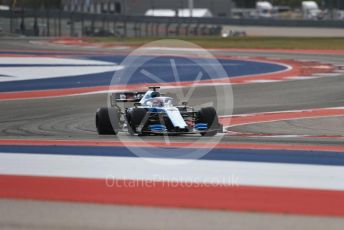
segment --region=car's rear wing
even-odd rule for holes
[[[110,96],[111,105],[114,105],[118,103],[119,102],[130,102],[134,103],[138,102],[142,99],[146,92],[120,92],[116,93],[112,93]]]
[[[110,101],[112,106],[116,105],[118,102],[127,103],[136,103],[140,102],[147,92],[145,91],[140,91],[142,92],[136,91],[137,92],[130,91],[132,92],[129,91],[125,92],[120,92],[112,93],[110,96]],[[157,86],[152,86],[148,89],[151,90],[155,92],[159,90],[161,88]],[[159,94],[162,96],[165,94]]]

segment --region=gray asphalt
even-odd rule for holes
[[[242,125],[237,127],[232,127],[231,130],[242,133],[268,134],[277,135],[299,135],[322,136],[344,136],[344,115],[339,117],[319,118],[313,118],[292,120],[288,120],[273,122],[266,122],[255,124],[246,125]]]
[[[166,230],[211,229],[217,230],[222,229],[240,230],[247,229],[256,229],[303,230],[307,229],[318,230],[328,229],[329,230],[341,230],[343,227],[344,219],[324,217],[314,217],[287,215],[275,215],[260,213],[246,213],[222,211],[212,211],[189,209],[139,207],[135,206],[106,205],[94,204],[83,204],[59,202],[26,201],[4,200],[0,200],[0,229],[7,230],[20,230],[18,229],[33,230],[50,229],[57,230],[61,229],[82,230],[105,230],[114,229],[122,230],[127,229],[155,230],[162,229]]]
[[[124,206],[51,202],[0,200],[0,229],[7,229],[210,229],[320,229],[342,229],[344,219],[319,217],[248,213],[178,209],[149,208]],[[110,137],[98,136],[95,131],[94,116],[97,108],[106,105],[107,95],[103,94],[83,95],[54,98],[4,101],[0,101],[0,139],[96,139],[103,140],[116,139],[116,137]],[[233,113],[236,114],[317,108],[337,106],[344,106],[344,74],[343,76],[273,83],[261,83],[246,85],[236,85],[232,86],[233,94]],[[320,135],[325,134],[330,135],[343,134],[343,117],[327,119],[306,119],[290,122],[274,122],[247,126],[235,127],[236,130],[247,131],[254,131],[262,133],[274,133],[284,131],[288,134],[294,133]],[[326,145],[343,145],[342,141],[333,139],[271,138],[250,138],[225,136],[221,142],[254,142]],[[271,54],[273,53],[229,52],[216,51],[217,55],[261,56],[291,59],[319,60],[336,64],[344,64],[344,57],[331,55]],[[23,40],[0,40],[0,49],[25,50],[34,50],[47,49],[59,51],[63,50],[83,52],[117,52],[99,49],[77,48],[32,45]],[[211,87],[197,87],[189,104],[197,105],[214,100],[215,89]],[[220,115],[225,113],[221,99],[216,104]],[[194,137],[170,137],[177,141],[192,140]],[[161,137],[147,137],[158,141]],[[128,140],[136,137],[127,136]],[[169,93],[175,93],[172,89]]]

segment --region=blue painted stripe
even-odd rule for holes
[[[211,150],[200,159],[202,160],[237,161],[254,162],[286,163],[299,164],[330,165],[339,166],[344,166],[344,152],[309,151],[272,150],[233,149],[224,149],[216,148]],[[118,157],[138,157],[127,148],[125,147],[108,147],[70,146],[25,146],[3,145],[0,148],[0,152],[9,153],[22,153],[41,154],[64,155],[91,156]],[[143,148],[133,147],[130,149],[139,150],[141,149],[147,151],[139,157],[159,158],[188,159],[193,159],[194,155],[191,153],[198,149],[182,148]]]
[[[3,82],[0,85],[0,92],[26,91],[35,90],[61,89],[87,87],[100,86],[109,86],[114,75],[113,71],[101,73],[75,76],[56,78]],[[143,69],[159,77],[162,82],[175,82],[175,78],[170,63],[170,57],[156,57],[136,69],[134,65],[126,67],[123,71],[134,71],[131,75],[122,74],[126,77],[116,79],[116,81],[111,83],[120,85],[127,84],[157,83],[139,71]],[[285,70],[285,66],[277,64],[254,61],[230,60],[220,59],[219,61],[225,70],[229,78],[247,75],[263,74]],[[198,65],[193,61],[198,60],[201,64],[206,62],[206,60],[193,58],[192,59],[177,57],[173,57],[177,65],[180,78],[180,81],[194,81],[198,75],[199,72],[203,72],[204,74],[201,80],[218,79],[226,76],[216,76],[216,72],[211,76],[204,72],[203,67]],[[103,61],[114,63],[121,63],[124,57],[125,56],[89,56],[76,59],[81,59]],[[48,65],[30,65],[31,67],[50,66]],[[28,65],[15,65],[18,68],[20,68],[20,66],[27,67]],[[63,65],[55,64],[56,68]],[[14,65],[9,66],[13,67]]]

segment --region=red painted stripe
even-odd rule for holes
[[[322,49],[265,49],[267,48],[261,49],[252,49],[246,48],[248,49],[242,48],[213,48],[209,50],[213,50],[227,51],[242,52],[252,52],[271,53],[278,53],[297,54],[313,54],[332,55],[342,55],[344,54],[344,50],[340,50]]]
[[[50,90],[40,90],[30,91],[10,92],[0,93],[0,100],[5,100],[24,99],[43,98],[48,97],[52,97],[63,96],[79,94],[97,91],[108,90],[108,87],[104,86],[105,87],[99,87],[79,88],[62,89]]]
[[[246,114],[242,115],[235,115],[228,117],[221,117],[220,120],[224,125],[235,126],[239,125],[256,123],[274,121],[297,119],[308,118],[321,117],[340,116],[344,116],[344,108],[321,108],[319,109],[313,109],[296,111],[267,113]]]
[[[344,216],[344,191],[338,191],[299,189],[265,187],[243,186],[218,186],[210,185],[171,183],[163,182],[116,180],[112,187],[107,186],[105,179],[90,179],[68,178],[0,175],[0,184],[1,188],[0,193],[0,198],[46,200],[61,201],[135,205],[211,209],[239,211],[279,213],[285,213],[313,215]]]
[[[226,134],[228,134],[228,136],[232,136],[249,137],[286,137],[290,137],[290,135],[284,134],[263,134],[259,133],[237,132],[230,131]],[[320,135],[316,136],[308,135],[291,135],[294,137],[300,138],[319,139],[343,139],[344,137],[344,136],[336,135],[338,136],[330,135]]]
[[[343,139],[344,137],[344,135],[316,135],[298,134],[281,134],[275,133],[277,134],[265,133],[259,133],[241,132],[231,131],[227,131],[226,135],[227,134],[229,136],[233,136],[252,137],[292,137],[311,138],[315,138],[324,139],[322,138],[329,139]]]
[[[314,150],[321,151],[332,151],[339,152],[344,151],[344,146],[316,145],[288,144],[273,144],[251,143],[215,143],[207,142],[209,143],[189,142],[185,141],[179,142],[172,141],[168,143],[157,141],[146,141],[142,142],[136,141],[118,141],[86,140],[39,140],[35,139],[31,140],[5,139],[0,141],[0,145],[18,145],[25,146],[23,145],[33,146],[91,146],[114,147],[126,146],[131,147],[160,147],[189,148],[211,148],[234,149],[250,149],[273,150],[291,150],[310,151]]]
[[[250,81],[261,80],[284,80],[290,77],[301,76],[311,76],[318,73],[328,73],[334,71],[334,66],[327,64],[323,64],[316,62],[302,62],[295,60],[277,60],[279,61],[274,61],[275,63],[288,65],[292,67],[292,69],[287,71],[283,71],[276,73],[252,76],[242,76],[230,79],[233,84],[240,84],[249,83]],[[271,60],[267,58],[255,58],[251,60],[262,61],[271,62]],[[323,66],[327,66],[327,68],[318,68],[319,65]]]

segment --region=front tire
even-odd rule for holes
[[[201,133],[202,136],[215,136],[218,132],[220,126],[217,113],[215,109],[212,107],[206,107],[199,110],[199,120],[197,120],[201,123],[206,123],[210,131],[206,131]]]
[[[147,113],[147,110],[143,108],[133,108],[131,112],[130,113],[130,122],[129,120],[130,127],[132,131],[137,133],[137,127],[141,124],[145,117]]]
[[[119,113],[118,109],[114,108],[99,108],[96,113],[96,125],[97,131],[99,135],[117,135],[119,127]]]

